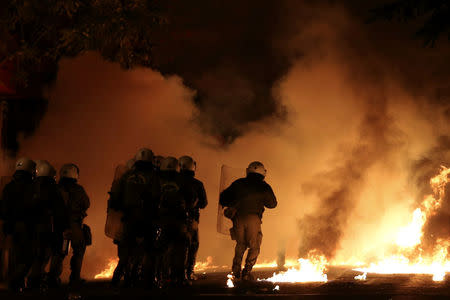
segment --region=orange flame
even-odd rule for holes
[[[314,251],[310,251],[306,260],[302,258],[298,260],[297,266],[289,268],[287,271],[280,272],[278,273],[274,273],[272,277],[262,280],[276,283],[285,282],[290,282],[294,283],[303,282],[328,282],[327,276],[325,273],[328,262],[324,256],[318,254]]]
[[[388,257],[376,263],[371,263],[368,267],[353,269],[355,270],[367,273],[390,274],[428,274],[433,275],[433,281],[443,281],[447,272],[450,272],[450,262],[448,259],[448,249],[450,245],[450,240],[438,239],[432,255],[422,255],[420,246],[423,234],[423,227],[429,217],[433,215],[441,207],[445,194],[445,187],[448,182],[448,176],[450,173],[450,169],[441,165],[441,172],[430,180],[430,184],[434,193],[425,197],[419,208],[414,209],[411,223],[399,230],[396,245],[398,248],[399,254]],[[413,259],[408,258],[408,253],[415,249],[419,249],[419,254]]]
[[[100,273],[94,276],[96,277],[93,278],[98,279],[107,279],[112,277],[115,269],[118,263],[119,258],[112,258],[110,259],[109,260],[108,265],[105,270],[104,270]]]

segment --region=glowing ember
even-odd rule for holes
[[[232,274],[228,274],[227,277],[228,278],[227,281],[227,287],[229,288],[233,288],[234,286],[233,279],[234,279]]]
[[[279,291],[280,289],[279,285],[276,285],[273,290],[275,291]]]
[[[356,280],[365,281],[367,276],[367,272],[363,273],[365,274],[358,275],[353,278]]]
[[[423,234],[423,227],[429,217],[433,215],[441,206],[445,195],[445,187],[448,182],[448,177],[450,170],[442,165],[440,174],[434,177],[430,180],[430,184],[433,190],[433,195],[427,195],[422,202],[419,208],[414,210],[411,223],[407,226],[400,229],[396,242],[398,253],[384,259],[379,262],[370,264],[368,267],[354,269],[354,270],[367,273],[388,274],[428,274],[433,276],[433,281],[443,281],[447,272],[450,272],[450,262],[447,258],[450,241],[439,239],[436,242],[433,253],[426,255],[422,253],[421,242]]]
[[[293,283],[304,282],[327,282],[327,275],[325,274],[327,262],[324,256],[316,255],[311,253],[307,259],[298,259],[298,267],[293,267],[284,272],[274,273],[272,277],[263,280],[273,282],[289,282]]]
[[[118,263],[118,258],[114,259],[109,259],[108,265],[105,270],[104,270],[100,273],[94,276],[96,277],[93,278],[98,279],[104,279],[111,278]]]

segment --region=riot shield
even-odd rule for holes
[[[122,164],[119,164],[115,169],[114,178],[114,182],[119,181],[120,179],[128,170],[127,166]]]
[[[105,235],[110,238],[114,240],[119,240],[122,238],[123,230],[123,223],[122,221],[123,213],[112,209],[108,209],[106,221],[105,226]],[[124,165],[118,165],[115,169],[114,179],[112,185],[111,190],[115,190],[114,185],[118,184],[120,179],[129,169]]]
[[[220,193],[229,186],[230,186],[232,182],[236,180],[245,176],[245,170],[243,169],[230,167],[222,164],[221,170],[220,183],[219,185]],[[229,231],[232,226],[232,221],[224,216],[224,209],[219,202],[218,206],[217,223],[217,232],[222,234],[229,235],[231,231]]]
[[[105,235],[110,238],[114,240],[120,240],[122,239],[123,231],[123,224],[122,220],[123,214],[122,212],[111,209],[109,209],[107,215],[107,217],[105,227]]]

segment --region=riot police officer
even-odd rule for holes
[[[27,158],[19,158],[16,163],[12,181],[7,184],[4,188],[2,198],[2,207],[4,222],[4,233],[7,235],[12,235],[12,251],[15,257],[13,269],[9,284],[9,288],[14,291],[22,291],[25,287],[25,279],[31,267],[33,260],[33,254],[32,247],[34,228],[34,221],[36,218],[35,208],[33,204],[33,179],[35,171],[35,162]]]
[[[269,184],[264,181],[267,172],[264,166],[261,162],[256,161],[249,164],[246,170],[248,176],[235,181],[226,189],[220,195],[220,204],[228,209],[227,216],[233,220],[233,230],[236,241],[235,254],[232,269],[235,278],[246,280],[251,280],[252,277],[250,273],[259,255],[262,238],[261,225],[263,213],[265,208],[275,208],[277,204],[276,198]],[[244,253],[248,249],[248,253],[246,259],[245,266],[241,273],[241,266]]]
[[[188,220],[188,216],[186,196],[188,192],[183,185],[183,182],[178,171],[178,160],[173,157],[167,157],[162,160],[159,174],[160,186],[161,191],[160,196],[158,216],[158,222],[161,232],[158,243],[160,256],[160,279],[164,282],[169,282],[176,287],[188,283],[186,279],[185,268],[187,260],[187,248],[189,244]]]
[[[123,216],[124,230],[122,239],[119,243],[119,266],[114,275],[113,284],[117,284],[123,272],[130,275],[124,279],[127,286],[134,284],[138,279],[138,269],[142,266],[143,262],[144,248],[151,249],[153,243],[152,240],[154,230],[153,221],[157,209],[159,196],[159,182],[154,169],[153,160],[153,153],[150,149],[142,148],[136,153],[134,167],[124,174],[116,185],[111,190],[110,208],[123,212]],[[146,271],[148,278],[153,277],[148,273],[151,273],[149,266]],[[150,262],[148,265],[153,266]]]
[[[90,201],[88,196],[83,187],[78,184],[79,174],[79,167],[72,163],[62,165],[60,172],[60,179],[58,184],[60,192],[64,200],[67,211],[69,228],[64,237],[70,239],[73,252],[70,262],[71,271],[69,284],[72,286],[78,286],[84,282],[81,276],[81,272],[84,255],[90,238],[87,233],[86,226],[83,221],[87,215],[87,211],[90,206]],[[65,254],[61,251],[60,255],[54,255],[52,258],[51,268],[50,272],[54,278],[58,279],[62,271],[62,265]]]
[[[44,269],[48,262],[51,256],[52,250],[57,233],[62,232],[68,228],[67,216],[64,201],[55,181],[56,171],[52,165],[46,160],[37,161],[36,170],[36,177],[33,184],[33,201],[36,217],[34,227],[34,238],[33,242],[34,260],[28,282],[29,287],[38,287],[45,288],[47,283],[44,279]]]
[[[195,178],[196,162],[189,156],[183,156],[179,158],[180,174],[183,184],[190,194],[187,198],[188,224],[188,230],[190,238],[190,243],[188,246],[186,273],[188,279],[195,280],[194,268],[196,260],[197,253],[199,246],[199,237],[198,230],[200,214],[200,209],[204,209],[208,203],[205,189],[203,183],[199,180]]]

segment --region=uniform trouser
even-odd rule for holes
[[[122,240],[118,242],[118,252],[119,262],[113,275],[113,283],[118,283],[123,275],[124,277],[126,286],[127,285],[135,283],[139,278],[139,271],[142,266],[144,253],[143,247],[143,243],[146,224],[141,218],[130,216],[124,224],[124,236]]]
[[[130,250],[124,242],[117,241],[117,251],[119,260],[114,272],[112,280],[113,283],[119,283],[122,277],[124,277],[124,279],[127,283],[129,280],[129,271],[130,271],[128,266],[130,257],[129,250]]]
[[[13,247],[12,249],[15,257],[14,262],[14,266],[10,282],[10,286],[13,288],[21,287],[25,285],[25,278],[29,272],[31,267],[33,263],[33,243],[32,234],[25,229],[19,228],[13,235]]]
[[[52,255],[50,265],[50,269],[49,276],[51,280],[55,281],[59,280],[63,270],[63,263],[65,256],[66,255],[60,252],[62,251],[56,251],[52,253]]]
[[[145,237],[144,246],[144,250],[143,269],[145,282],[151,286],[157,283],[159,279],[159,261],[161,256],[159,238],[161,233],[161,229],[154,225],[149,225],[150,230],[146,232]]]
[[[198,223],[197,221],[193,221],[189,228],[190,242],[189,246],[188,247],[187,268],[187,276],[189,279],[192,273],[193,273],[196,260],[197,253],[199,248],[199,238],[198,227]]]
[[[72,234],[71,241],[71,245],[73,253],[70,261],[71,273],[70,277],[70,281],[76,281],[80,280],[80,276],[82,267],[83,260],[86,248],[84,236],[81,224],[77,223],[72,223],[70,227]],[[50,277],[55,279],[59,278],[62,272],[63,268],[63,262],[66,254],[56,248],[52,256],[50,268]],[[61,249],[62,247],[62,236],[61,238]]]
[[[162,274],[163,279],[170,279],[174,282],[182,282],[185,278],[185,270],[187,259],[187,248],[189,244],[189,234],[186,225],[176,224],[178,225],[165,226],[162,228],[163,252],[164,253],[162,259],[163,263],[162,270],[163,276]]]
[[[82,224],[78,223],[72,223],[70,227],[72,236],[71,240],[71,244],[73,251],[73,253],[70,261],[71,273],[70,277],[70,281],[76,281],[80,280],[81,271],[82,267],[83,260],[86,249],[86,245],[84,235],[82,228]]]
[[[36,234],[33,244],[33,250],[34,254],[32,267],[31,268],[31,272],[29,278],[29,284],[36,286],[36,287],[40,285],[43,279],[45,271],[45,268],[49,261],[51,256],[51,241],[52,235],[49,231],[48,233],[40,233]]]
[[[252,269],[260,252],[260,247],[262,239],[261,224],[261,218],[255,214],[249,214],[251,215],[237,216],[233,221],[233,225],[235,233],[236,239],[235,255],[233,261],[233,265],[232,270],[236,277],[240,277],[243,256],[248,247],[248,250],[243,274],[248,274]]]

